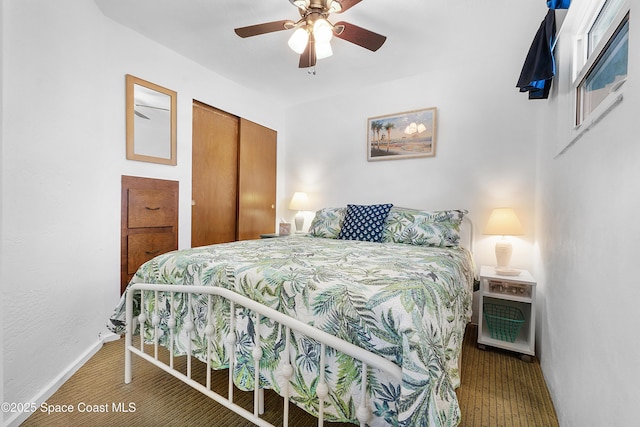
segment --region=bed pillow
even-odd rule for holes
[[[377,205],[347,205],[347,211],[345,219],[339,234],[339,238],[345,240],[356,240],[377,242],[381,242],[385,222],[393,204],[379,204]]]
[[[332,238],[334,239],[338,238],[347,210],[344,206],[339,208],[324,208],[317,211],[308,231],[309,235],[316,237]]]
[[[388,242],[440,247],[447,247],[458,246],[460,239],[460,225],[467,211],[463,210],[429,211],[424,211],[402,208],[393,208],[390,213],[384,228],[382,242]]]

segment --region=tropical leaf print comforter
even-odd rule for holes
[[[470,319],[474,268],[469,251],[460,247],[442,248],[391,243],[377,243],[297,236],[282,238],[242,241],[172,252],[160,256],[142,265],[131,283],[148,283],[217,286],[228,288],[345,340],[390,359],[402,368],[403,380],[399,383],[379,371],[369,376],[369,398],[374,415],[367,425],[430,426],[454,426],[459,423],[460,413],[454,389],[459,385],[458,363],[465,326]],[[325,404],[325,420],[357,423],[356,410],[360,402],[360,364],[345,356],[336,349],[327,349],[325,375],[330,392]],[[317,414],[315,391],[319,375],[320,343],[292,333],[291,356],[294,372],[290,382],[292,401],[310,413]],[[227,368],[229,356],[223,342],[228,332],[229,305],[214,297],[209,307],[207,296],[191,298],[191,312],[197,325],[190,338],[193,355],[204,361],[207,357],[206,317],[209,312],[220,322],[214,334],[217,340],[209,357],[213,367]],[[253,389],[254,366],[251,352],[255,337],[255,317],[242,307],[236,307],[237,337],[233,382],[243,390]],[[283,385],[280,371],[284,329],[266,319],[259,325],[263,358],[260,365],[260,385],[280,392]],[[185,355],[189,338],[183,327],[187,310],[187,299],[173,297],[176,320],[174,351]],[[169,298],[161,294],[157,302],[161,320],[161,345],[169,344],[167,321],[171,310]],[[124,334],[125,308],[124,296],[111,318],[110,330]],[[143,304],[147,312],[153,312],[156,302],[151,292],[146,292],[144,301],[136,301],[136,310]],[[146,331],[146,338],[151,339],[151,331]]]

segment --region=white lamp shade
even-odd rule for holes
[[[289,210],[304,211],[309,210],[309,200],[307,194],[303,192],[295,192],[289,204]]]
[[[520,235],[524,234],[522,226],[516,214],[512,208],[497,208],[492,211],[488,221],[484,229],[484,234],[489,235]]]
[[[295,52],[299,54],[303,53],[307,45],[309,38],[309,34],[305,28],[301,27],[295,30],[292,35],[289,39],[288,44],[291,49]]]

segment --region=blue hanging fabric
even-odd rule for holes
[[[555,18],[555,11],[551,8],[542,22],[538,31],[535,36],[524,63],[517,85],[521,92],[529,92],[529,99],[547,99],[548,97],[552,79],[555,74],[555,62],[553,54],[553,47],[555,44],[555,35],[556,31]]]
[[[570,5],[571,0],[547,0],[547,5],[549,9],[568,9]]]
[[[571,0],[547,0],[547,5],[549,9],[545,18],[538,29],[524,63],[519,80],[516,86],[520,88],[520,92],[529,92],[529,99],[547,99],[550,91],[552,79],[556,71],[553,51],[555,47],[556,39],[555,9],[568,9],[570,5]]]

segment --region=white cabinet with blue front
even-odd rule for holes
[[[493,266],[482,266],[480,273],[480,295],[479,307],[481,312],[478,318],[478,347],[483,349],[487,346],[500,348],[516,352],[524,355],[523,360],[527,360],[531,356],[535,356],[535,305],[536,281],[528,271],[519,269],[519,275],[509,276],[497,275]]]

